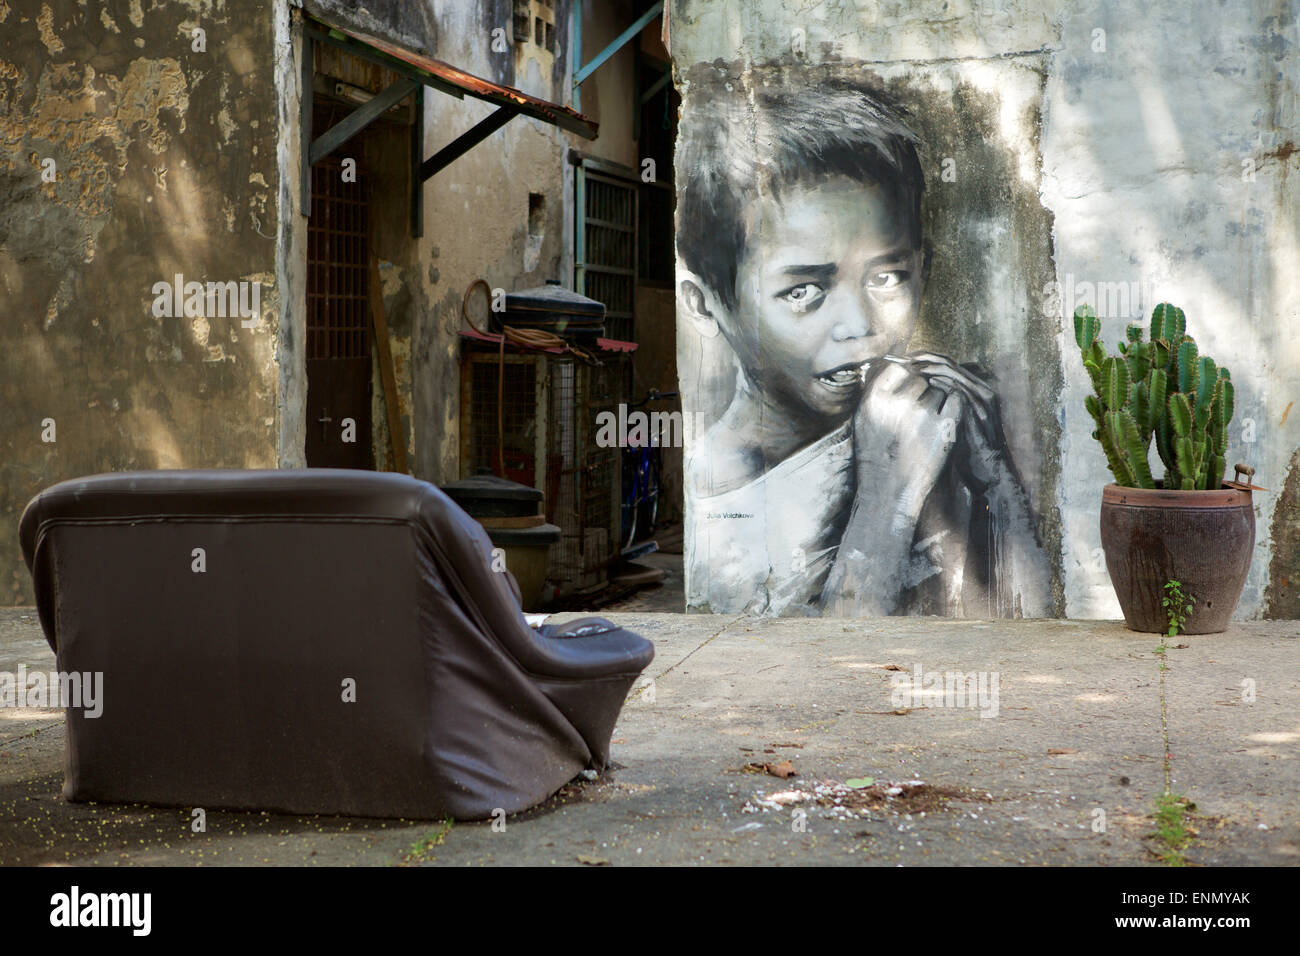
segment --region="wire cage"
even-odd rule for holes
[[[617,414],[619,404],[625,401],[631,361],[629,353],[601,352],[599,365],[591,365],[571,354],[507,352],[502,360],[495,349],[466,343],[462,356],[461,448],[462,476],[469,476],[485,468],[505,477],[542,491],[547,520],[561,528],[561,541],[551,549],[547,577],[556,585],[558,597],[598,590],[606,585],[609,565],[618,555],[619,539],[620,448],[597,445],[600,412]],[[502,440],[498,449],[497,396],[500,376]]]

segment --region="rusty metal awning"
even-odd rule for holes
[[[452,95],[467,94],[484,101],[513,108],[516,112],[560,127],[590,139],[596,139],[598,124],[572,109],[532,96],[512,87],[497,84],[459,69],[442,61],[416,53],[384,40],[350,28],[335,28],[330,31],[377,50],[408,65],[416,72],[413,77]],[[361,56],[356,49],[346,42],[338,44],[345,50]],[[383,64],[397,70],[395,65],[389,62]]]
[[[303,92],[300,118],[303,130],[303,213],[310,216],[310,166],[349,140],[396,103],[413,94],[416,100],[411,135],[411,225],[414,236],[422,236],[422,184],[516,116],[528,116],[593,140],[597,137],[598,124],[572,109],[490,81],[404,47],[349,27],[337,27],[304,15],[303,28]],[[313,42],[327,43],[352,55],[387,68],[400,78],[325,132],[313,138],[312,123]],[[423,158],[423,88],[428,86],[460,99],[467,95],[495,105],[497,109],[434,155]]]

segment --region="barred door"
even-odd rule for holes
[[[367,180],[359,166],[355,182],[343,182],[341,161],[327,156],[312,167],[312,211],[308,231],[308,266],[306,335],[307,405],[306,458],[308,467],[374,469],[371,439],[371,378]]]

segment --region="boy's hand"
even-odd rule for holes
[[[909,366],[891,362],[871,380],[854,418],[854,443],[860,497],[880,506],[879,517],[890,514],[915,520],[954,447],[967,402],[964,389],[938,387]]]
[[[969,453],[964,463],[969,474],[977,483],[986,487],[1003,479],[1004,464],[1002,449],[1005,441],[1002,435],[995,394],[992,389],[976,375],[961,367],[949,357],[937,353],[918,352],[908,355],[913,370],[941,389],[958,391],[965,400],[968,413],[962,421],[962,432],[966,440]]]
[[[907,582],[916,527],[925,504],[956,443],[966,402],[960,389],[938,388],[904,362],[889,361],[870,378],[854,418],[854,450],[858,487],[832,569],[823,588],[822,612],[847,616],[893,614]]]

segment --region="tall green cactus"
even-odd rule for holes
[[[1195,340],[1187,334],[1184,311],[1164,302],[1151,313],[1150,341],[1143,341],[1143,327],[1133,323],[1126,328],[1126,340],[1119,344],[1119,356],[1108,355],[1100,340],[1100,323],[1091,307],[1081,305],[1074,314],[1075,337],[1096,394],[1086,397],[1085,406],[1097,426],[1092,435],[1102,444],[1112,474],[1121,486],[1151,488],[1156,486],[1147,461],[1152,437],[1165,468],[1162,487],[1189,490],[1215,489],[1221,486],[1226,466],[1227,430],[1234,412],[1234,391],[1228,370],[1199,353]]]

